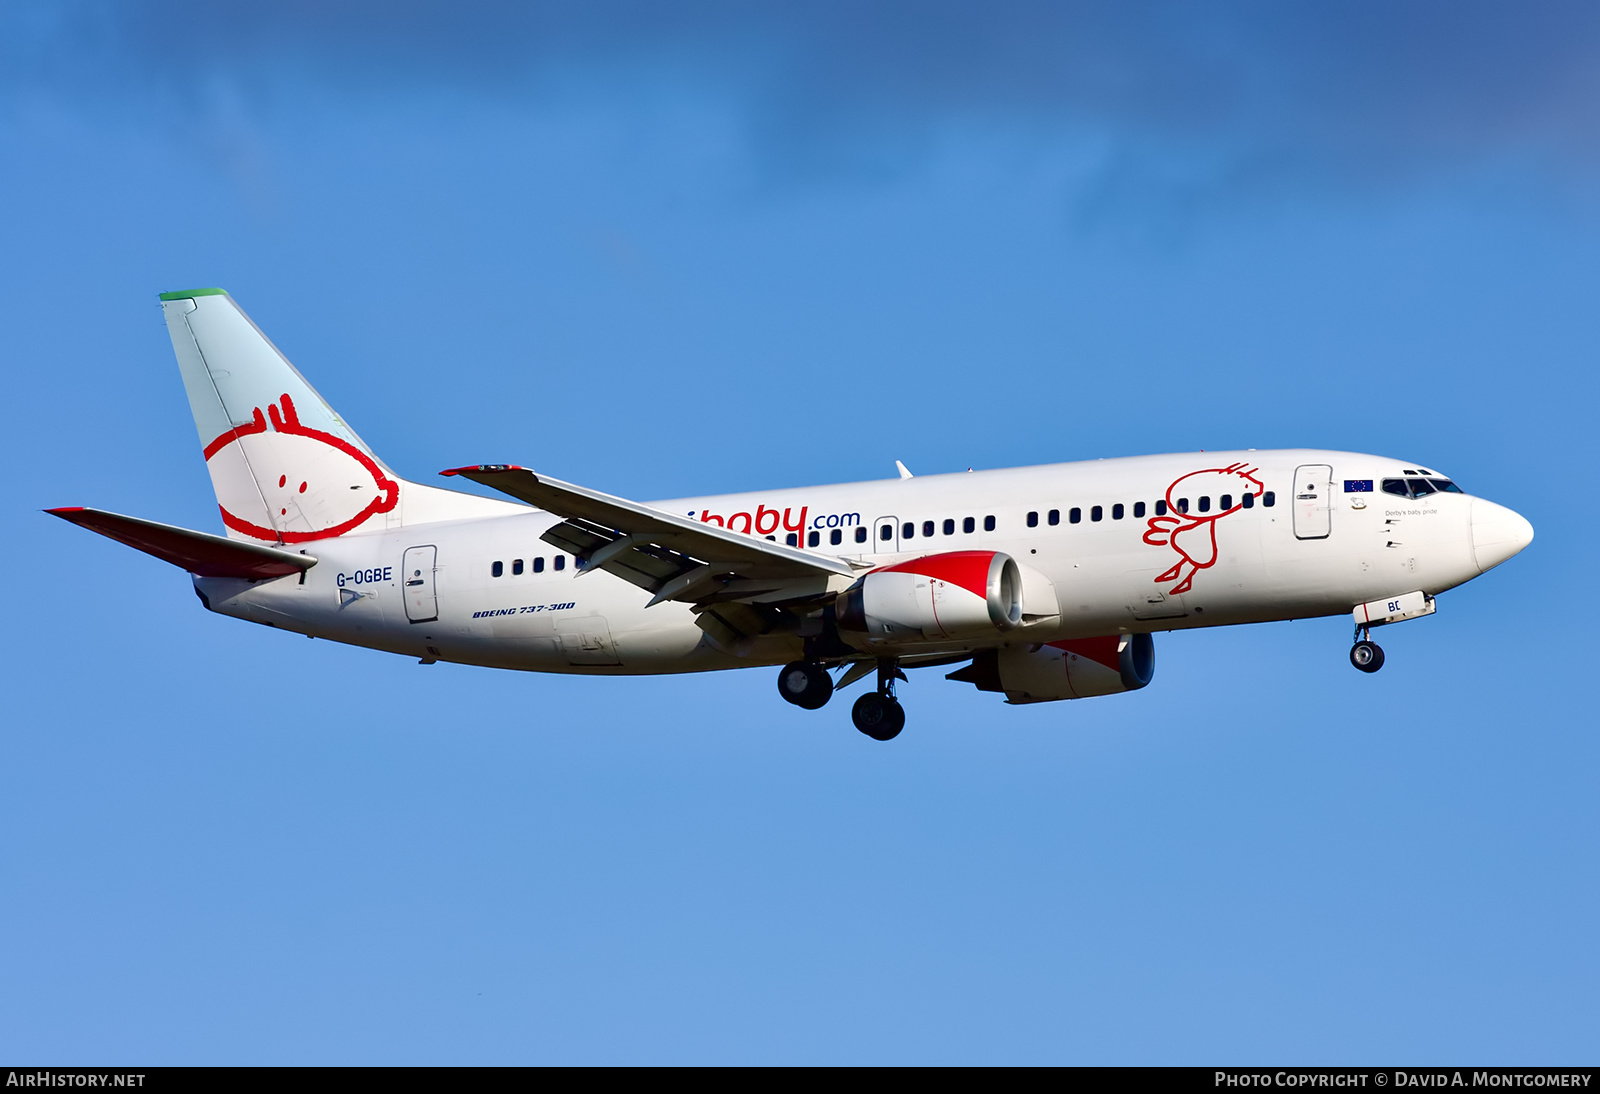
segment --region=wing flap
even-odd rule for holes
[[[285,576],[305,571],[317,563],[314,557],[90,508],[64,507],[44,511],[204,577],[228,577],[255,580]]]

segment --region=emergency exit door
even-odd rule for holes
[[[1321,539],[1330,536],[1332,500],[1332,468],[1328,465],[1303,465],[1295,470],[1293,522],[1296,537],[1300,539]]]
[[[895,553],[899,551],[897,518],[893,516],[877,517],[874,525],[870,550],[877,553]]]
[[[402,571],[405,607],[408,620],[412,623],[430,622],[438,618],[435,576],[437,548],[431,545],[408,548],[404,553]]]

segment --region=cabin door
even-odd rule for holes
[[[1296,469],[1293,490],[1294,505],[1293,522],[1296,537],[1300,539],[1321,539],[1330,536],[1333,475],[1330,465],[1303,465]]]
[[[408,619],[412,624],[435,621],[438,617],[435,577],[437,549],[434,545],[410,547],[404,552],[402,571],[405,606]]]

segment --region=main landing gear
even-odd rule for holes
[[[834,686],[824,667],[816,662],[796,661],[784,666],[778,677],[778,690],[785,700],[804,709],[819,709],[827,703],[833,694]]]
[[[901,733],[905,723],[905,711],[893,694],[895,680],[906,680],[895,659],[880,659],[877,664],[878,688],[863,695],[852,706],[852,720],[857,729],[874,740],[887,741]],[[834,685],[823,665],[815,661],[795,661],[784,666],[779,674],[777,683],[780,694],[787,702],[806,709],[819,709],[829,701],[834,691]],[[847,684],[859,674],[844,679]]]
[[[905,723],[905,712],[893,693],[895,679],[906,680],[894,659],[879,659],[878,664],[878,686],[876,690],[862,695],[852,707],[852,721],[859,731],[876,740],[888,742],[900,733]]]
[[[1352,665],[1359,670],[1368,673],[1375,673],[1382,668],[1385,659],[1383,649],[1370,639],[1370,632],[1366,627],[1357,626],[1355,634],[1355,640],[1349,655]]]
[[[852,720],[857,729],[864,734],[878,741],[889,741],[900,733],[905,723],[905,713],[895,696],[868,692],[858,698],[852,708]]]

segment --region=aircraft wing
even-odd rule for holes
[[[203,577],[227,577],[258,580],[303,572],[316,564],[317,558],[271,547],[233,540],[210,534],[90,508],[64,507],[45,511],[65,520],[113,539]]]
[[[856,569],[840,558],[809,552],[701,522],[508,465],[480,465],[447,470],[440,474],[471,479],[566,519],[542,535],[544,540],[584,561],[584,574],[603,569],[653,594],[652,605],[669,599],[700,605],[735,603],[776,606],[820,600],[853,582]]]

